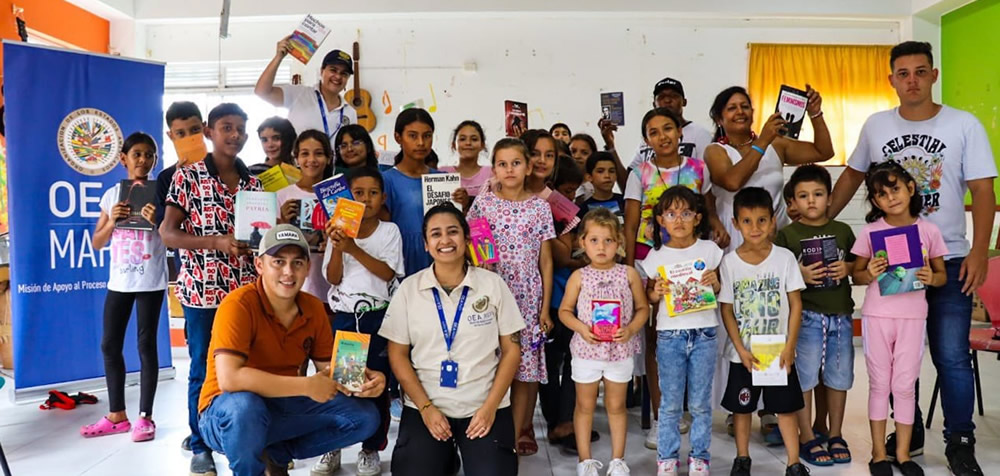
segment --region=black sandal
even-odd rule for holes
[[[834,461],[828,452],[824,450],[818,438],[816,438],[808,442],[800,445],[800,458],[811,465],[824,467],[833,465]],[[830,458],[824,461],[818,459],[823,457]],[[818,451],[812,451],[818,449]]]
[[[847,444],[843,438],[838,436],[839,437],[830,437],[827,442],[827,449],[832,458],[833,462],[837,464],[841,464],[850,463],[852,460],[852,456]],[[834,447],[835,444],[841,445],[843,447]]]

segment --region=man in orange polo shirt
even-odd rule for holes
[[[300,290],[309,271],[309,246],[299,229],[291,225],[278,225],[264,236],[255,263],[260,278],[254,283],[246,285],[229,294],[222,302],[216,314],[209,351],[206,376],[199,402],[199,428],[208,446],[228,457],[234,475],[259,476],[267,469],[269,475],[287,474],[288,463],[293,459],[306,459],[361,442],[375,432],[379,424],[379,416],[374,404],[361,398],[378,397],[385,385],[384,374],[366,369],[366,381],[359,392],[354,394],[331,379],[329,371],[333,342],[331,329],[322,301]],[[309,377],[299,376],[299,368],[310,358],[321,371]]]

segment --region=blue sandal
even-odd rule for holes
[[[841,437],[831,437],[827,442],[828,453],[832,456],[834,463],[841,464],[850,463],[852,460],[851,453],[845,440]],[[837,448],[832,445],[837,444],[842,445],[842,448]]]
[[[829,453],[823,448],[821,443],[818,438],[806,443],[800,445],[800,458],[810,464],[816,466],[824,467],[833,465],[834,461]],[[819,461],[823,457],[830,458],[825,461]],[[812,451],[817,449],[817,451]]]

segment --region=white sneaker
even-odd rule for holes
[[[381,463],[379,453],[376,451],[369,452],[365,450],[361,450],[358,455],[356,476],[376,476],[381,474]]]
[[[689,457],[688,460],[688,476],[710,476],[709,465],[709,461],[704,460],[699,458]]]
[[[651,427],[648,431],[645,442],[645,447],[652,450],[656,450],[658,443],[658,420],[651,420]]]
[[[679,434],[687,434],[690,430],[692,419],[692,415],[688,412],[684,412],[681,417],[679,421]]]
[[[630,470],[626,463],[624,459],[614,459],[609,462],[608,469],[606,476],[629,476]]]
[[[598,470],[603,468],[603,464],[599,461],[593,459],[589,459],[578,463],[577,468],[577,476],[600,476]]]
[[[310,474],[312,476],[329,476],[341,468],[341,450],[336,450],[324,454],[321,458],[312,468]]]
[[[665,461],[658,461],[657,466],[657,476],[677,476],[678,462],[676,459],[670,459]]]

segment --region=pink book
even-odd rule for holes
[[[615,333],[621,328],[621,300],[605,300],[595,299],[591,301],[592,317],[592,332],[600,341],[613,341]]]

